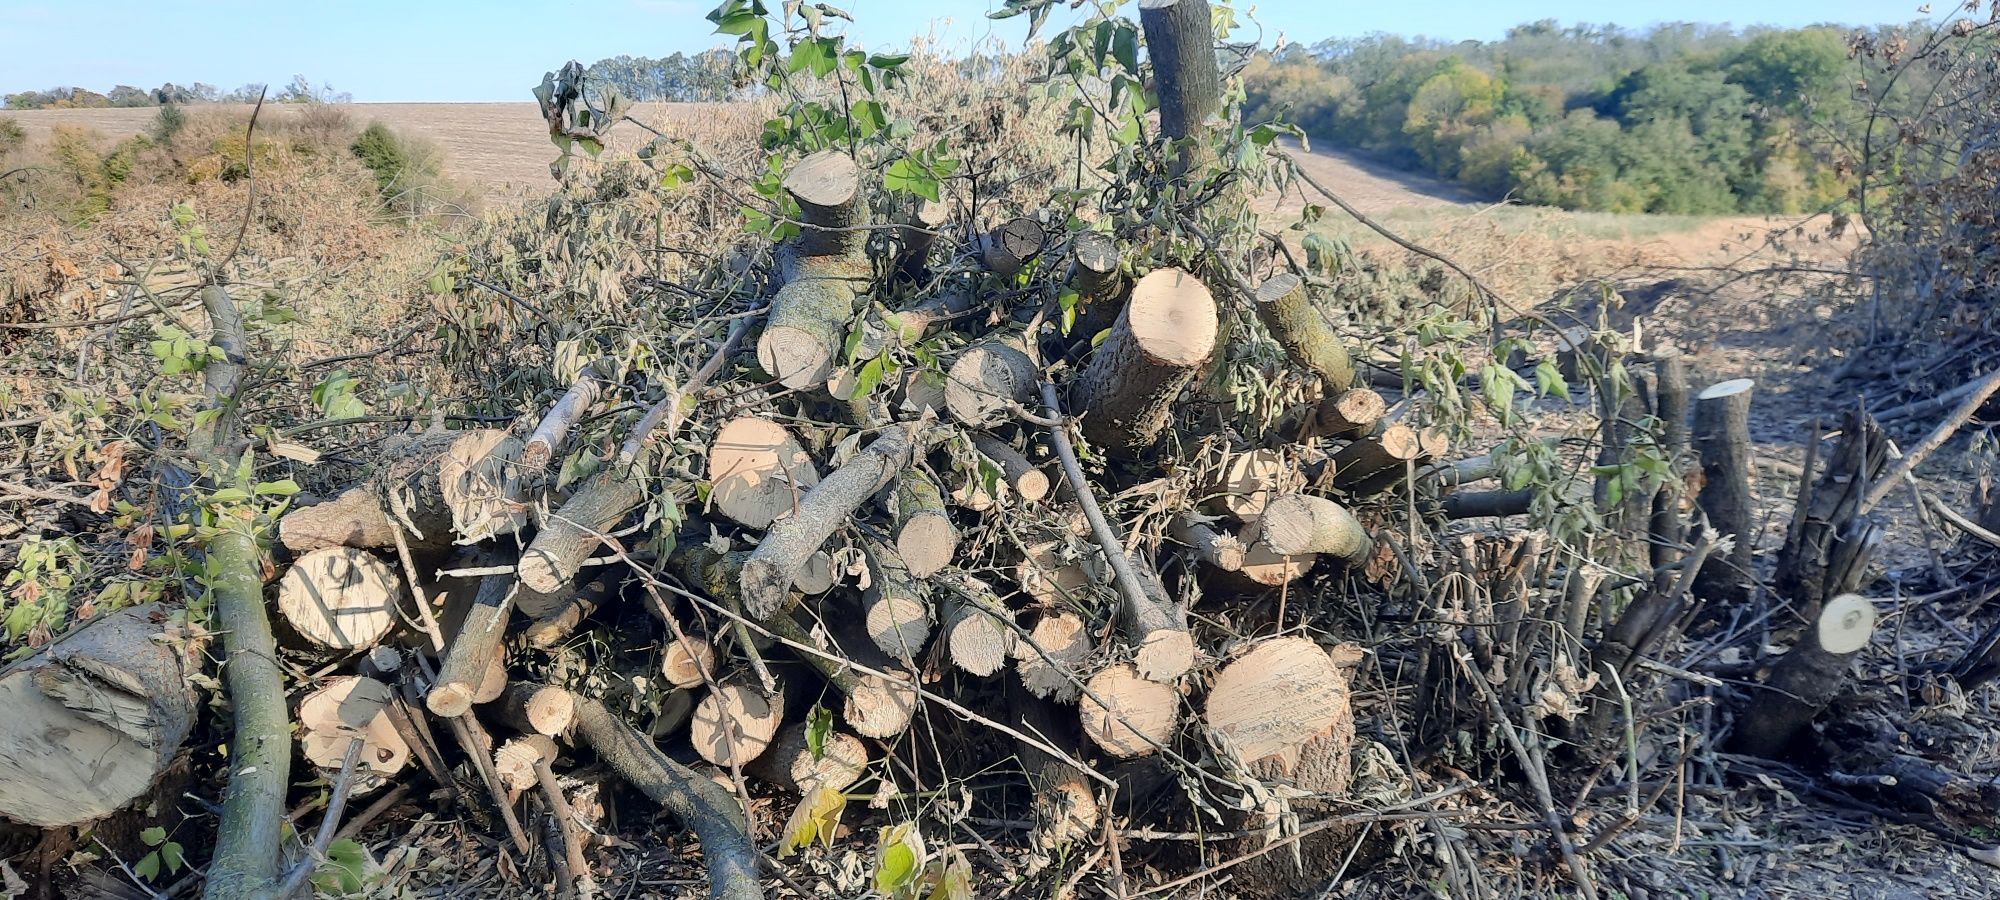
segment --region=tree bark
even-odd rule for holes
[[[1770,758],[1784,754],[1810,726],[1813,718],[1849,686],[1848,668],[1853,655],[1866,646],[1872,636],[1875,614],[1869,600],[1848,593],[1825,604],[1816,623],[1773,668],[1765,683],[1752,694],[1739,716],[1731,747],[1739,753]]]
[[[1208,0],[1141,0],[1140,17],[1158,95],[1162,130],[1171,140],[1206,139],[1208,119],[1221,110],[1220,74],[1214,47],[1215,34]],[[1193,161],[1184,153],[1178,171],[1185,172]]]
[[[911,468],[897,475],[888,511],[892,521],[896,550],[914,577],[926,579],[949,564],[958,546],[959,534],[946,509],[939,489],[929,476],[919,469]]]
[[[1871,524],[1861,517],[1860,508],[1868,488],[1878,482],[1887,464],[1889,441],[1875,420],[1856,410],[1844,416],[1839,437],[1816,483],[1802,483],[1797,513],[1778,556],[1775,572],[1776,589],[1810,622],[1825,599],[1857,588],[1869,557]]]
[[[484,577],[462,623],[451,641],[434,682],[426,697],[426,706],[433,714],[449,717],[465,715],[472,707],[490,668],[499,662],[506,624],[518,589],[515,578],[508,575],[490,575]]]
[[[1184,270],[1168,268],[1155,270],[1139,280],[1111,332],[1071,387],[1072,407],[1083,411],[1083,435],[1110,454],[1129,456],[1150,446],[1169,422],[1173,402],[1212,356],[1219,324],[1215,304],[1206,287]]]
[[[757,351],[760,367],[789,388],[808,389],[825,384],[837,359],[857,296],[857,285],[865,282],[869,274],[866,261],[859,257],[863,232],[852,227],[860,220],[859,168],[852,158],[836,150],[823,150],[804,159],[787,174],[782,184],[799,204],[805,221],[794,248],[780,255],[792,256],[786,282],[774,295]]]
[[[916,441],[913,425],[893,426],[801,498],[799,512],[774,524],[743,566],[740,594],[748,614],[760,620],[770,619],[789,607],[788,595],[801,566],[867,500],[909,466]]]
[[[1696,501],[1717,533],[1734,537],[1734,545],[1728,553],[1711,555],[1695,585],[1696,594],[1721,607],[1739,607],[1749,603],[1755,594],[1754,545],[1757,538],[1751,482],[1754,459],[1749,440],[1748,420],[1753,384],[1748,378],[1714,384],[1696,397],[1692,441],[1701,458],[1704,479]]]
[[[0,709],[7,711],[0,729],[0,816],[46,828],[86,823],[117,812],[150,789],[176,757],[195,720],[197,698],[191,682],[188,658],[165,634],[171,609],[160,604],[143,604],[94,617],[27,658],[0,670]]]
[[[1354,366],[1346,346],[1314,303],[1304,281],[1294,274],[1281,271],[1259,287],[1255,304],[1257,314],[1271,334],[1283,347],[1294,363],[1319,376],[1325,396],[1338,398],[1354,385]]]

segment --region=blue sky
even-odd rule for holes
[[[621,54],[660,56],[716,45],[704,16],[714,0],[488,0],[333,0],[324,3],[203,0],[183,4],[141,0],[0,0],[0,92],[74,84],[102,91],[121,83],[150,89],[164,82],[207,82],[227,89],[254,82],[284,85],[295,73],[352,93],[357,100],[525,100],[542,73],[573,57],[586,62]],[[1533,3],[1436,0],[1385,3],[1318,0],[1264,0],[1253,5],[1267,41],[1279,34],[1303,41],[1381,31],[1455,39],[1495,39],[1513,24],[1547,18],[1640,27],[1666,19],[1737,25],[1906,22],[1919,16],[1918,4],[1904,0],[1695,0],[1637,5],[1560,0]],[[832,0],[859,20],[850,33],[871,48],[905,47],[911,35],[934,34],[950,47],[993,36],[1017,45],[1025,33],[1025,18],[988,22],[983,14],[1000,0]],[[1051,20],[1060,23],[1076,17],[1065,8]]]

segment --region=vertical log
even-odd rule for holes
[[[1719,383],[1701,391],[1696,400],[1692,441],[1701,458],[1704,479],[1696,500],[1717,533],[1735,538],[1730,553],[1712,555],[1702,569],[1695,586],[1696,594],[1720,606],[1741,606],[1750,602],[1755,593],[1754,566],[1755,519],[1751,480],[1754,458],[1749,439],[1748,420],[1754,382],[1746,378]]]
[[[1324,395],[1337,398],[1353,386],[1355,371],[1348,349],[1313,301],[1304,281],[1294,274],[1282,272],[1273,276],[1258,288],[1255,304],[1256,312],[1271,334],[1284,348],[1295,363],[1320,377]]]
[[[859,167],[852,158],[837,150],[824,150],[802,159],[784,178],[783,186],[799,204],[805,221],[795,246],[783,250],[790,263],[786,282],[772,298],[765,328],[756,348],[760,367],[792,389],[807,389],[825,384],[833,369],[856,300],[856,280],[866,275],[865,264],[854,260],[863,233],[852,228],[859,216]]]
[[[1215,35],[1210,4],[1205,0],[1140,0],[1140,19],[1158,93],[1162,131],[1173,140],[1205,138],[1208,119],[1221,110],[1220,74],[1214,47]],[[1188,161],[1184,155],[1182,165],[1184,172]]]

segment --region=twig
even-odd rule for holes
[[[547,799],[550,815],[555,821],[562,840],[563,853],[574,882],[577,896],[586,900],[596,893],[597,887],[582,849],[582,842],[570,807],[548,759],[538,758],[533,762],[537,780]]]
[[[1857,515],[1865,515],[1879,505],[1895,487],[1896,483],[1913,472],[1914,468],[1959,430],[2000,387],[2000,368],[1990,373],[1966,396],[1946,419],[1938,424],[1920,443],[1904,456],[1896,471],[1872,486],[1858,510]]]
[[[351,738],[316,835],[304,858],[295,864],[278,891],[277,896],[281,900],[292,897],[302,889],[333,841],[352,788],[354,771],[365,743],[363,738],[358,735]]]
[[[620,447],[616,467],[621,468],[630,466],[644,447],[651,432],[674,416],[685,413],[684,399],[704,389],[713,376],[734,353],[742,338],[755,320],[755,316],[736,319],[722,345],[689,380],[683,388],[669,390],[665,396],[645,413]],[[667,432],[671,434],[678,429],[670,427]],[[678,418],[670,420],[678,423]]]
[[[247,190],[243,218],[231,250],[216,267],[213,276],[219,283],[243,245],[254,212],[256,180],[254,174],[254,131],[265,99],[266,87],[260,87],[259,95],[246,128],[244,165]]]
[[[1055,451],[1102,552],[1112,567],[1124,604],[1129,608],[1143,608],[1153,604],[1123,548],[1122,541],[1105,518],[1086,479],[1069,437],[1067,424],[1054,385],[1046,381],[1041,384],[1041,397],[1050,419],[1063,424],[1048,429]]]

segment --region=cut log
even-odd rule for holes
[[[806,595],[821,595],[830,590],[838,581],[833,570],[831,556],[823,550],[809,555],[794,577],[793,584],[794,591]]]
[[[884,328],[904,345],[919,343],[943,326],[947,326],[967,316],[980,307],[978,295],[968,290],[949,289],[937,295],[884,315]],[[936,408],[943,410],[941,399]],[[926,370],[916,369],[913,373]]]
[[[1353,438],[1371,431],[1387,410],[1387,404],[1380,394],[1370,388],[1358,387],[1327,396],[1317,406],[1316,431],[1319,436],[1331,438]]]
[[[833,149],[808,155],[787,174],[782,185],[800,205],[804,221],[795,247],[781,249],[781,256],[789,258],[787,281],[772,298],[764,332],[758,340],[757,353],[760,366],[787,387],[806,390],[826,383],[843,342],[858,290],[869,275],[866,262],[857,258],[865,231],[854,227],[858,221],[859,168],[851,157]]]
[[[1161,131],[1171,140],[1183,143],[1172,170],[1177,177],[1195,167],[1196,160],[1211,158],[1215,152],[1206,145],[1210,119],[1222,109],[1220,71],[1218,66],[1211,9],[1207,0],[1142,0],[1138,9],[1159,102]]]
[[[1854,654],[1866,647],[1872,637],[1876,616],[1871,602],[1855,594],[1845,594],[1826,602],[1815,625],[1802,634],[1797,644],[1774,667],[1762,686],[1753,692],[1739,716],[1731,745],[1736,752],[1763,757],[1783,756],[1809,730],[1813,719],[1850,685],[1849,664]]]
[[[975,433],[972,437],[976,449],[1000,469],[1003,480],[1016,496],[1029,503],[1037,503],[1048,496],[1052,484],[1047,474],[1011,445],[987,434]]]
[[[789,607],[788,596],[799,569],[862,504],[909,466],[916,443],[913,424],[886,429],[877,439],[807,493],[800,501],[799,513],[776,522],[743,566],[740,594],[748,615],[761,620],[770,618]]]
[[[1280,272],[1259,286],[1255,304],[1257,314],[1270,333],[1284,348],[1294,363],[1317,375],[1327,396],[1336,398],[1353,387],[1355,370],[1346,345],[1314,302],[1304,281],[1292,273]]]
[[[1037,697],[1054,699],[1063,703],[1075,702],[1085,666],[1094,650],[1086,625],[1082,619],[1066,611],[1045,613],[1031,631],[1027,639],[1017,643],[1014,652],[1023,686]]]
[[[566,736],[574,722],[575,713],[574,695],[566,691],[535,684],[517,683],[509,686],[499,698],[497,709],[501,721],[518,732],[557,736]]]
[[[857,782],[865,774],[869,759],[866,745],[855,736],[836,730],[830,730],[825,734],[820,753],[815,755],[809,743],[807,723],[799,722],[784,727],[770,747],[747,769],[751,775],[791,792],[805,796],[820,786],[835,791],[843,791]]]
[[[945,407],[956,420],[972,427],[983,428],[1014,420],[1014,405],[1033,405],[1041,375],[1027,351],[1024,335],[1020,331],[1008,330],[995,333],[966,348],[949,366],[945,388]]]
[[[1423,449],[1419,433],[1408,426],[1399,423],[1387,425],[1376,434],[1357,439],[1334,454],[1329,463],[1332,473],[1329,483],[1332,488],[1364,497],[1361,488],[1372,487],[1381,490],[1393,485],[1403,472],[1407,472],[1409,463],[1421,457]],[[1386,471],[1391,477],[1385,485],[1380,478]]]
[[[277,605],[281,621],[312,648],[343,653],[365,650],[380,642],[398,624],[396,609],[406,595],[402,579],[390,566],[366,550],[341,546],[312,551],[297,560],[279,582]]]
[[[1174,401],[1212,356],[1219,327],[1216,305],[1207,288],[1190,273],[1176,268],[1162,268],[1139,279],[1116,323],[1071,387],[1071,408],[1083,411],[1082,432],[1093,443],[1113,454],[1130,454],[1150,445],[1169,421]]]
[[[1207,488],[1210,507],[1246,523],[1260,516],[1271,498],[1276,494],[1288,469],[1284,456],[1276,450],[1260,449],[1230,455],[1222,463],[1219,478]]]
[[[1317,563],[1317,556],[1310,554],[1293,556],[1277,553],[1262,538],[1260,519],[1247,525],[1237,539],[1245,548],[1241,566],[1223,580],[1246,590],[1255,590],[1286,585],[1304,576]]]
[[[1170,533],[1176,540],[1189,547],[1197,559],[1216,569],[1227,572],[1235,572],[1241,569],[1245,561],[1246,547],[1234,534],[1220,532],[1208,525],[1199,521],[1192,515],[1184,513],[1173,518]]]
[[[1132,650],[1135,670],[1144,678],[1165,683],[1173,682],[1192,668],[1197,657],[1197,651],[1187,624],[1185,609],[1169,597],[1159,578],[1144,558],[1132,559],[1135,574],[1140,582],[1142,597],[1137,600],[1121,591],[1117,625],[1126,644]]]
[[[891,658],[911,667],[929,640],[932,627],[932,616],[927,593],[893,549],[876,541],[863,539],[862,546],[870,571],[870,581],[864,596],[863,615],[865,628],[873,644]]]
[[[1448,518],[1455,519],[1525,515],[1531,510],[1536,491],[1530,487],[1513,491],[1502,490],[1488,491],[1455,491],[1442,499],[1442,512]]]
[[[87,823],[115,813],[148,791],[176,757],[195,720],[197,698],[189,678],[197,668],[188,661],[199,656],[192,646],[187,656],[168,637],[170,607],[148,603],[94,617],[32,655],[0,671],[0,708],[5,710],[5,724],[0,724],[0,817],[47,828]]]
[[[795,510],[799,496],[819,482],[819,473],[811,458],[783,426],[762,418],[747,416],[731,419],[718,430],[707,459],[708,476],[712,486],[708,502],[720,513],[745,526],[760,530],[768,528],[772,521]]]
[[[1695,592],[1718,610],[1739,607],[1752,601],[1756,587],[1753,564],[1756,537],[1755,499],[1751,488],[1754,464],[1748,425],[1754,382],[1748,378],[1716,383],[1696,396],[1692,442],[1701,459],[1703,478],[1696,500],[1715,532],[1735,539],[1730,552],[1711,555],[1695,584]]]
[[[349,490],[328,503],[294,510],[279,521],[279,540],[295,554],[335,546],[385,548],[394,546],[399,525],[410,532],[408,542],[416,548],[437,549],[513,533],[527,521],[526,489],[514,470],[523,445],[501,428],[457,432],[436,430],[410,437],[383,450],[388,462],[367,485]]]
[[[885,740],[899,735],[908,729],[921,699],[912,676],[894,680],[860,671],[822,655],[800,650],[799,658],[816,669],[844,697],[843,718],[858,735]],[[765,624],[777,635],[795,643],[818,648],[842,660],[848,660],[893,675],[896,666],[874,644],[854,616],[838,616],[822,621],[829,641],[820,641],[789,613],[769,620]]]
[[[763,752],[772,740],[783,719],[783,699],[766,697],[756,686],[739,682],[725,682],[702,698],[695,708],[689,724],[691,740],[696,751],[703,759],[725,769],[747,764]]]
[[[1092,782],[1069,763],[1024,740],[1016,744],[1033,795],[1034,825],[1030,841],[1042,853],[1059,856],[1076,844],[1092,840],[1100,830],[1101,814]],[[1057,748],[1074,754],[1082,743],[1071,718],[1064,715],[1049,702],[1017,687],[1007,692],[1012,715],[1022,732],[1035,736]]]
[[[699,635],[688,633],[679,638],[668,635],[662,648],[661,669],[663,677],[676,688],[691,689],[704,685],[715,675],[717,655],[710,641]]]
[[[447,717],[461,716],[468,712],[481,694],[492,700],[505,686],[504,664],[500,666],[499,687],[493,687],[491,670],[503,660],[501,646],[508,617],[513,605],[517,582],[512,575],[490,575],[484,577],[462,623],[452,638],[435,680],[426,697],[426,707],[434,714]]]
[[[340,771],[351,740],[359,736],[364,742],[352,780],[354,793],[366,793],[389,783],[407,765],[411,751],[387,710],[394,695],[391,687],[368,677],[342,676],[327,680],[300,701],[297,714],[299,739],[304,758],[329,776]]]
[[[1078,709],[1083,733],[1105,752],[1120,758],[1133,758],[1150,754],[1171,741],[1179,723],[1179,695],[1171,686],[1144,678],[1131,664],[1121,664],[1106,669],[1092,676],[1087,683],[1089,691],[1080,698]]]
[[[896,551],[914,578],[927,578],[949,564],[957,549],[959,535],[946,510],[938,488],[928,475],[915,468],[898,474],[889,505]]]
[[[537,763],[554,762],[558,753],[555,743],[546,735],[532,734],[508,740],[494,751],[493,769],[496,775],[509,790],[517,792],[529,790],[537,784]]]
[[[973,577],[954,571],[940,576],[939,583],[948,589],[942,604],[943,635],[948,655],[956,666],[967,673],[981,677],[991,676],[1002,668],[1016,646],[1016,634],[1011,611],[1004,606],[991,586]]]
[[[1347,678],[1325,650],[1304,637],[1285,637],[1262,641],[1227,664],[1216,676],[1205,705],[1205,722],[1239,760],[1266,777],[1300,777],[1302,764],[1324,769],[1325,779],[1338,784],[1324,789],[1336,792],[1346,786],[1348,753],[1354,738],[1354,722],[1349,703]]]
[[[616,568],[598,567],[583,575],[579,587],[549,594],[534,591],[524,583],[516,596],[515,606],[535,621],[522,631],[528,645],[540,649],[548,649],[566,639],[593,610],[618,596],[623,576]]]
[[[1018,217],[1004,223],[981,238],[981,259],[989,271],[1004,278],[1014,278],[1040,253],[1047,238],[1046,229],[1032,218]]]
[[[592,476],[555,513],[542,523],[541,530],[523,554],[517,566],[520,581],[530,589],[542,593],[555,593],[581,570],[583,564],[602,542],[599,535],[613,531],[624,518],[641,504],[646,496],[642,480],[632,471],[621,471],[614,465],[608,465]]]
[[[1120,270],[1121,260],[1117,244],[1110,235],[1094,231],[1081,231],[1071,237],[1068,281],[1078,294],[1075,325],[1069,333],[1074,337],[1089,339],[1114,325],[1119,310]]]
[[[1270,501],[1259,521],[1262,540],[1277,554],[1289,556],[1312,554],[1330,555],[1350,563],[1365,561],[1372,549],[1372,540],[1368,532],[1346,508],[1331,500],[1303,493],[1291,493]]]
[[[805,157],[789,170],[780,184],[799,203],[804,221],[799,239],[802,252],[809,256],[841,255],[859,249],[866,231],[853,228],[859,221],[860,168],[851,156],[836,150],[823,150]]]
[[[603,377],[614,370],[615,362],[607,357],[585,366],[571,385],[538,423],[523,444],[518,463],[524,471],[538,472],[546,468],[562,447],[568,434],[597,401],[602,391]]]

